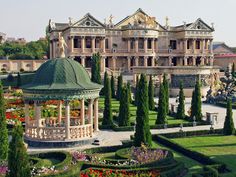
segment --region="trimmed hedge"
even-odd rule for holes
[[[65,166],[69,166],[71,163],[72,159],[72,155],[68,152],[60,151],[61,152],[57,151],[59,152],[53,152],[41,153],[32,155],[31,159],[34,161],[32,162],[34,162],[38,160],[38,161],[34,166],[38,167],[46,165],[44,163],[44,159],[48,159],[52,158],[57,159],[61,162],[59,163],[54,165],[55,167],[55,169],[59,170],[64,168]]]
[[[192,177],[219,177],[218,171],[215,169],[208,166],[204,166],[203,169],[203,171],[198,173],[194,173],[193,172]]]
[[[205,155],[195,151],[193,151],[182,146],[167,138],[162,135],[154,135],[153,138],[153,140],[155,140],[160,143],[175,150],[176,151],[182,153],[182,154],[191,158],[195,160],[204,165],[214,165],[216,167],[217,165],[217,169],[221,169],[222,172],[230,171],[226,168],[226,166],[225,164],[212,159],[209,157]]]
[[[191,131],[187,131],[179,132],[169,133],[163,134],[161,135],[167,138],[179,138],[183,137],[198,136],[216,135],[223,134],[223,130],[221,129],[214,129],[212,130],[205,130]]]

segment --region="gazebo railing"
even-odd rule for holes
[[[25,132],[25,136],[32,139],[49,141],[53,141],[57,140],[58,141],[62,141],[66,139],[66,128],[64,127],[42,127],[31,126],[27,127]],[[92,137],[93,133],[93,129],[92,124],[85,124],[87,125],[71,126],[70,125],[69,132],[69,140],[74,140],[81,139],[87,137]]]

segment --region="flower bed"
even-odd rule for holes
[[[121,170],[103,169],[94,169],[90,168],[88,169],[83,171],[80,175],[82,177],[109,177],[107,176],[114,177],[134,177],[138,176],[147,177],[158,177],[160,176],[160,172],[157,170],[144,170],[138,171],[140,170],[135,171]]]

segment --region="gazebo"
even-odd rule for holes
[[[33,80],[31,83],[22,87],[23,91],[23,96],[25,103],[25,141],[31,146],[70,146],[78,144],[84,144],[91,141],[94,131],[98,131],[98,103],[99,93],[102,87],[101,85],[91,82],[89,75],[85,69],[77,62],[72,59],[64,58],[58,58],[56,59],[52,59],[43,64],[37,71]],[[56,103],[57,115],[56,117],[42,117],[42,104],[44,104],[52,99]],[[78,99],[79,105],[77,109],[79,113],[77,116],[71,116],[71,102]],[[29,109],[32,105],[33,109],[33,115],[31,118]]]

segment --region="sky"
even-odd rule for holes
[[[50,18],[55,22],[68,22],[68,18],[72,17],[75,21],[80,19],[88,12],[102,22],[112,14],[114,17],[114,23],[118,22],[127,16],[133,14],[138,8],[142,8],[145,12],[151,16],[155,16],[157,20],[160,24],[164,25],[166,16],[168,16],[170,26],[181,25],[185,22],[193,22],[199,18],[200,18],[208,24],[214,23],[215,30],[214,35],[214,41],[224,41],[227,45],[236,47],[236,37],[235,33],[236,25],[234,18],[236,15],[236,0],[155,0],[0,0],[0,32],[6,33],[8,37],[24,37],[27,41],[36,40],[45,35],[45,29]]]

